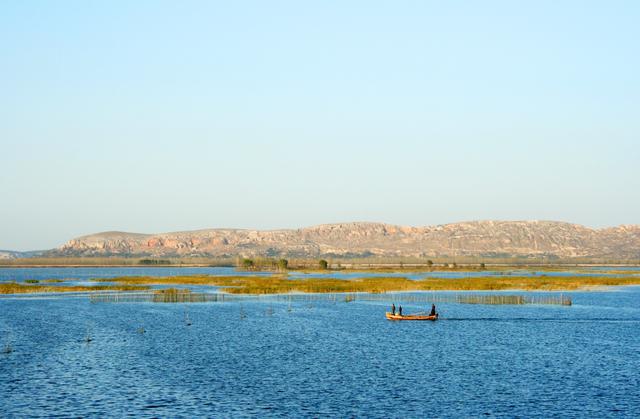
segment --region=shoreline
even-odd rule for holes
[[[332,268],[324,270],[313,268],[292,268],[288,271],[305,272],[361,272],[392,269],[398,269],[404,271],[408,271],[414,268],[420,268],[419,271],[428,270],[460,271],[469,270],[480,270],[477,263],[461,263],[455,268],[444,266],[440,264],[429,265],[408,263],[402,264],[393,263],[389,264],[374,264],[365,263],[361,264],[342,264],[342,268]],[[138,264],[4,264],[0,262],[0,268],[80,268],[84,267],[91,268],[189,268],[197,267],[208,268],[233,268],[240,269],[236,266],[226,265],[184,263],[178,264],[152,264],[148,265]],[[599,267],[608,268],[640,268],[640,264],[634,263],[625,264],[583,263],[551,264],[534,263],[526,264],[492,263],[485,263],[485,271],[492,267],[521,269],[532,268],[551,268],[564,269],[580,267],[593,268]]]

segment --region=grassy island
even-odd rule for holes
[[[0,294],[19,294],[42,293],[90,292],[93,291],[133,291],[149,289],[149,286],[139,285],[108,285],[86,286],[79,286],[75,285],[71,286],[62,285],[60,286],[42,285],[22,284],[13,282],[11,283],[0,283]]]

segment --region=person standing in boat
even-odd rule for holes
[[[436,309],[435,304],[432,304],[431,313],[430,311],[430,316],[435,316],[436,314]]]
[[[398,311],[399,316],[402,316],[402,306],[399,306]]]
[[[395,305],[396,304],[392,303],[392,309],[391,307],[392,313],[392,315],[395,315],[396,309]]]

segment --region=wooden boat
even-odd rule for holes
[[[386,318],[389,320],[423,320],[434,321],[438,319],[438,314],[433,315],[413,314],[404,315],[394,314],[390,312],[386,312]]]

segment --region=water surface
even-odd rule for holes
[[[552,416],[633,417],[640,416],[640,287],[623,287],[610,292],[572,292],[574,306],[498,306],[447,304],[438,305],[444,319],[436,322],[391,322],[384,319],[384,312],[393,300],[408,312],[426,309],[422,306],[408,304],[392,293],[387,301],[298,301],[291,303],[266,299],[240,302],[185,304],[125,303],[91,303],[85,298],[19,298],[0,298],[0,346],[11,345],[12,353],[0,354],[0,402],[4,416],[124,416],[289,416],[443,417],[494,416],[548,417]]]

